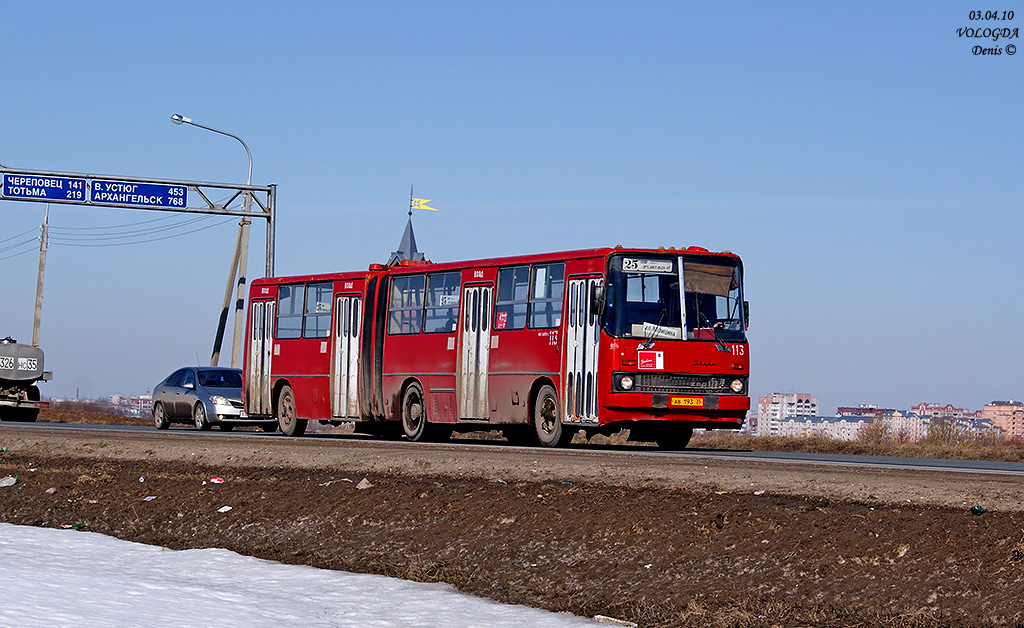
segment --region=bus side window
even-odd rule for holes
[[[329,336],[330,330],[333,288],[331,282],[308,285],[306,289],[307,294],[304,321],[304,327],[303,338],[325,338]]]
[[[564,263],[554,263],[534,266],[534,273],[533,288],[530,301],[530,328],[540,329],[547,328],[556,328],[561,325],[564,282]]]
[[[495,317],[493,329],[497,330],[514,329],[522,329],[526,327],[529,294],[530,266],[518,266],[499,269],[496,301],[494,309]]]
[[[281,286],[278,291],[277,321],[275,337],[279,339],[296,339],[301,337],[302,331],[303,312],[305,288],[301,283],[297,285]]]
[[[405,334],[418,334],[421,329],[423,316],[425,275],[414,275],[412,276],[395,276],[392,282],[389,312],[388,334],[394,335]]]
[[[455,331],[458,313],[461,273],[457,272],[429,274],[427,280],[427,296],[423,332],[428,333],[451,333]]]

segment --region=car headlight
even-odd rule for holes
[[[622,390],[631,390],[633,386],[634,382],[633,376],[626,375],[620,378],[619,383]]]
[[[224,397],[220,396],[211,396],[210,400],[213,404],[218,405],[231,405],[228,399]]]
[[[730,387],[733,392],[738,394],[742,392],[744,388],[744,384],[742,380],[738,379],[735,379],[731,382]]]

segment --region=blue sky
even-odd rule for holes
[[[976,408],[993,399],[1024,397],[1019,356],[1023,355],[1021,274],[1024,59],[1020,55],[974,56],[972,45],[1006,45],[957,37],[957,27],[1022,25],[1024,2],[992,7],[1019,13],[1011,23],[970,22],[967,3],[566,2],[206,3],[3,3],[4,84],[0,94],[0,163],[16,168],[244,183],[248,161],[235,140],[169,121],[173,112],[239,135],[252,149],[254,184],[278,184],[277,273],[286,274],[358,269],[385,260],[402,235],[410,183],[440,211],[414,217],[419,245],[435,261],[612,245],[701,246],[738,252],[744,259],[751,314],[752,393],[809,392],[820,397],[824,413],[857,402],[904,408],[925,400]],[[49,248],[41,342],[55,378],[42,391],[53,396],[142,393],[182,363],[208,360],[236,231],[235,222],[207,221],[203,231],[136,246],[74,247],[81,235],[148,220],[185,221],[140,211],[53,205],[50,226],[70,238]],[[29,244],[0,253],[5,286],[0,332],[30,341],[37,258]],[[42,220],[43,204],[1,201],[0,241],[36,228]],[[263,224],[255,223],[251,243],[250,278],[263,274]]]

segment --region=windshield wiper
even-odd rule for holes
[[[644,342],[638,345],[638,349],[646,350],[651,349],[654,345],[654,339],[661,326],[661,323],[667,318],[667,306],[663,306],[659,313],[659,315],[653,327],[650,331],[649,335]]]
[[[703,322],[706,323],[708,328],[712,330],[713,337],[717,344],[717,349],[722,352],[731,352],[731,350],[718,336],[719,329],[715,327],[705,315],[698,309],[697,312],[699,319],[703,319]]]

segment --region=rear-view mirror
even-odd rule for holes
[[[591,298],[590,309],[592,314],[599,317],[603,317],[605,313],[607,303],[606,302],[607,297],[605,287],[600,285],[594,285],[591,292]]]

